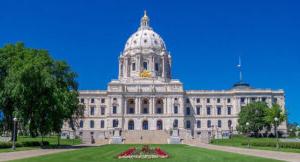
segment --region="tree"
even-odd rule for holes
[[[23,124],[23,128],[27,128],[32,137],[39,135],[43,136],[53,131],[59,133],[64,120],[71,120],[83,114],[79,106],[78,95],[78,85],[75,79],[77,75],[69,67],[66,62],[53,60],[49,55],[48,51],[44,50],[27,48],[22,43],[18,43],[15,45],[8,45],[1,49],[0,50],[0,65],[1,69],[0,74],[0,105],[4,113],[4,118],[7,124],[11,125],[13,117],[17,116],[19,120],[19,123]],[[8,128],[11,130],[12,126]]]
[[[242,107],[240,112],[239,115],[237,130],[243,133],[249,133],[249,131],[253,132],[256,135],[258,135],[258,132],[262,130],[267,124],[267,122],[263,119],[265,118],[268,107],[268,105],[264,102],[254,102]],[[245,125],[248,121],[249,125]]]
[[[274,128],[274,133],[276,136],[277,132],[276,129],[282,122],[286,120],[287,116],[286,113],[283,112],[280,106],[281,105],[275,104],[273,104],[271,108],[267,109],[265,118],[264,118],[266,122],[270,125],[274,126],[275,130]],[[279,121],[275,121],[275,118],[279,119],[277,120]]]

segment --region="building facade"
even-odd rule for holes
[[[260,89],[251,88],[249,84],[243,82],[239,82],[230,89],[226,90],[184,90],[183,85],[180,81],[171,78],[172,60],[170,53],[167,50],[163,39],[149,26],[149,17],[145,14],[141,19],[140,26],[137,31],[130,36],[126,43],[123,51],[119,58],[119,72],[117,80],[112,80],[108,85],[107,90],[81,90],[79,99],[81,104],[85,105],[84,117],[79,122],[79,128],[76,133],[88,141],[109,139],[117,129],[125,133],[132,131],[163,131],[167,132],[175,129],[190,135],[191,137],[198,136],[204,133],[210,136],[219,133],[222,137],[228,133],[236,133],[236,129],[238,117],[241,107],[251,102],[260,101],[266,102],[270,107],[272,103],[278,103],[285,110],[285,98],[283,90]],[[286,123],[283,123],[279,129],[286,132]],[[66,124],[63,129],[64,135],[68,134],[68,127]]]

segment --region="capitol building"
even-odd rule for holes
[[[66,123],[62,130],[62,136],[73,136],[73,134],[80,136],[85,143],[117,143],[114,137],[121,138],[121,143],[169,143],[176,129],[176,134],[180,139],[180,143],[194,143],[204,141],[212,137],[217,138],[226,138],[228,135],[237,133],[236,128],[238,121],[238,114],[243,106],[251,102],[261,101],[265,102],[270,106],[274,103],[279,104],[285,112],[285,95],[283,90],[257,89],[242,81],[236,83],[230,89],[224,90],[184,90],[183,84],[178,80],[172,78],[172,58],[166,47],[164,40],[150,27],[150,20],[146,13],[141,19],[139,28],[127,40],[123,51],[119,57],[118,74],[118,79],[111,81],[108,85],[107,90],[83,90],[79,91],[79,102],[85,106],[84,117],[78,120],[78,129],[72,134],[70,129]],[[286,121],[279,126],[279,130],[286,132]]]

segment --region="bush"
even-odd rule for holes
[[[41,146],[49,146],[49,142],[47,141],[40,142],[38,141],[23,141],[25,142],[16,143],[16,147],[26,147]],[[0,142],[0,148],[11,148],[12,146],[12,142]]]
[[[49,142],[47,141],[39,142],[41,141],[24,141],[23,143],[22,141],[22,145],[25,147],[36,146],[48,146],[49,144]]]
[[[0,142],[0,148],[11,148],[12,146],[12,142]],[[19,143],[16,143],[16,147],[22,147],[23,145]]]
[[[250,142],[249,143],[251,146],[266,147],[276,147],[276,141],[269,141],[265,142],[261,141],[257,142],[259,141],[253,141],[255,142]],[[279,146],[282,148],[289,148],[296,149],[300,149],[300,142],[279,142]],[[248,145],[248,143],[248,142],[242,142],[242,145]]]

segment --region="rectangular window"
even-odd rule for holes
[[[244,104],[245,102],[245,98],[241,98],[240,100],[241,104]]]
[[[210,103],[210,98],[207,98],[207,103]]]
[[[263,97],[262,100],[262,102],[266,102],[266,97]]]
[[[196,109],[196,114],[199,115],[200,115],[200,110],[201,110],[200,106],[197,106]]]
[[[209,119],[207,122],[207,128],[211,128],[211,121]]]
[[[81,98],[80,102],[83,103],[84,103],[84,98]]]
[[[101,103],[105,103],[105,99],[103,97],[101,100]]]
[[[134,114],[134,108],[130,107],[132,108],[129,108],[129,114]]]
[[[91,103],[94,103],[94,98],[91,98]]]
[[[104,120],[101,120],[100,127],[103,128],[104,128],[105,125]]]
[[[217,108],[217,115],[221,115],[221,107],[219,105]]]
[[[277,103],[277,101],[278,103],[277,98],[273,98],[273,103]]]
[[[227,114],[230,115],[231,115],[231,107],[227,107]]]
[[[227,100],[227,103],[231,103],[231,99],[229,97]]]
[[[217,103],[220,103],[221,101],[221,99],[219,98],[217,98]]]
[[[101,115],[105,115],[105,107],[101,107]]]
[[[186,102],[186,103],[190,103],[189,99],[187,97]]]
[[[191,115],[190,108],[191,107],[187,107],[186,110],[186,115]]]
[[[197,128],[201,128],[201,121],[199,120],[197,120]]]
[[[143,108],[143,114],[148,114],[148,108],[144,107],[146,108]]]
[[[143,62],[143,69],[146,70],[147,70],[147,62]]]
[[[161,108],[157,108],[156,111],[157,114],[162,114],[162,109]]]
[[[113,106],[113,114],[116,114],[117,112],[117,107],[115,106]]]
[[[178,114],[178,106],[174,106],[174,114]]]
[[[211,115],[211,108],[209,106],[205,109],[207,109],[207,115]]]
[[[200,98],[197,98],[196,101],[198,103],[200,103]]]
[[[218,120],[218,127],[221,128],[222,127],[222,123],[221,120]]]
[[[157,63],[155,63],[155,71],[159,71],[159,64]]]
[[[93,106],[91,107],[90,108],[90,115],[94,115],[95,109]]]
[[[132,63],[132,71],[135,71],[136,69],[136,64],[134,63]]]
[[[253,96],[251,99],[252,102],[255,102],[256,100],[255,96],[254,98]]]

